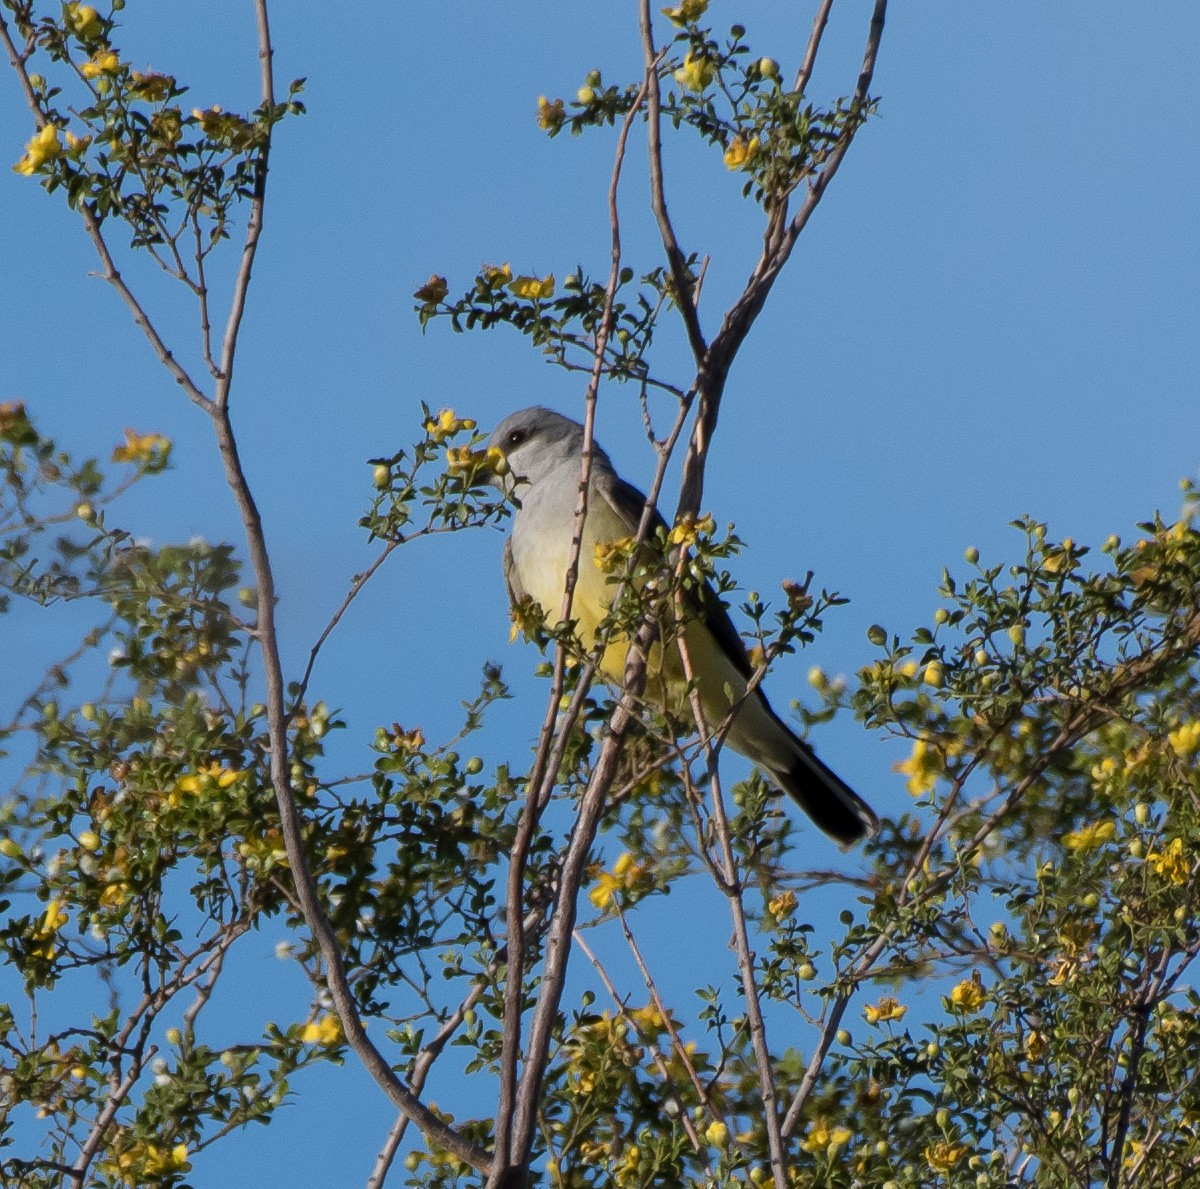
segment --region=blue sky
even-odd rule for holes
[[[766,686],[778,708],[804,693],[808,666],[851,674],[870,657],[864,629],[876,621],[903,635],[932,617],[940,571],[974,544],[988,561],[1015,558],[1022,541],[1006,522],[1026,512],[1048,521],[1051,534],[1093,544],[1179,502],[1178,479],[1197,474],[1200,244],[1195,229],[1200,109],[1193,77],[1200,11],[1188,5],[1050,5],[1032,3],[893,6],[874,82],[881,113],[861,133],[733,370],[708,474],[705,504],[748,545],[733,568],[743,585],[771,596],[782,579],[816,571],[817,582],[852,598],[809,652],[782,665]],[[617,82],[638,71],[634,6],[510,5],[401,6],[365,0],[331,20],[329,6],[290,0],[272,18],[279,81],[307,75],[309,116],[283,125],[273,154],[270,199],[235,383],[236,418],[278,571],[285,656],[293,676],[354,573],[372,556],[355,521],[371,498],[369,457],[391,453],[418,435],[420,401],[490,423],[531,402],[578,410],[582,382],[547,366],[515,333],[457,336],[438,323],[421,335],[409,295],[433,271],[461,289],[484,260],[527,272],[607,271],[608,232],[604,208],[613,134],[548,140],[533,121],[538,94],[571,96],[592,67]],[[108,454],[128,424],[175,440],[175,470],[125,502],[119,518],[141,536],[240,539],[206,423],[157,364],[113,292],[88,274],[96,262],[75,217],[31,181],[0,168],[0,400],[24,399],[41,426],[75,451]],[[431,740],[453,734],[484,659],[499,659],[519,696],[497,712],[486,760],[521,759],[542,715],[532,650],[510,644],[496,532],[430,540],[400,552],[371,585],[323,655],[313,688],[349,717],[344,754],[358,756],[378,722],[422,723]],[[320,1075],[321,1100],[197,1163],[194,1184],[362,1184],[391,1115],[381,1096],[350,1068]],[[257,82],[249,4],[215,0],[203,6],[129,4],[116,42],[130,60],[191,80],[195,106],[253,107]],[[760,219],[716,154],[689,144],[669,149],[668,195],[684,249],[712,255],[700,314],[710,332],[752,265]],[[885,815],[907,808],[896,748],[844,719],[815,737],[820,751]],[[810,7],[713,2],[717,26],[743,21],[752,45],[793,71],[807,35]],[[810,93],[827,100],[852,89],[870,4],[839,4]],[[653,471],[630,390],[603,394],[599,437],[630,480],[645,485]],[[626,252],[635,269],[658,264],[640,147],[633,148],[624,186]],[[59,621],[25,611],[7,629],[5,670],[59,652]],[[186,356],[196,336],[189,303],[138,264],[127,269]],[[12,162],[33,129],[11,78],[0,86],[0,130]],[[658,365],[686,381],[679,342],[666,344]]]

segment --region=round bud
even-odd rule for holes
[[[577,92],[577,99],[579,103],[585,106],[589,106],[596,100],[596,93],[593,87],[584,85]]]
[[[374,467],[373,474],[373,483],[376,488],[383,489],[389,485],[391,477],[391,469],[385,464],[379,464]]]
[[[1150,811],[1149,805],[1143,802],[1138,802],[1135,807],[1134,814],[1136,822],[1142,826],[1146,825],[1149,819]]]
[[[979,559],[979,550],[974,547],[968,547],[964,552],[964,557],[968,564],[974,565],[978,563]]]
[[[869,642],[876,646],[882,646],[886,643],[887,637],[886,631],[881,625],[873,624],[867,630],[867,637]]]
[[[763,78],[770,79],[777,79],[779,76],[779,67],[777,62],[773,59],[769,57],[764,57],[759,59],[758,66],[759,73]]]
[[[939,608],[935,611],[934,618],[935,625],[943,625],[949,621],[949,612],[944,608]]]
[[[78,840],[79,845],[84,851],[93,852],[99,849],[101,845],[101,839],[94,831],[86,830],[80,833]]]
[[[465,770],[468,775],[477,775],[483,770],[483,761],[481,757],[475,756],[469,759],[465,766]]]
[[[816,976],[815,968],[809,963],[803,963],[797,970],[797,977],[802,981],[812,981]]]
[[[836,1034],[835,1038],[838,1044],[844,1046],[850,1045],[852,1039],[849,1031],[845,1029],[839,1029]]]

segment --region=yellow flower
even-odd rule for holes
[[[752,162],[758,151],[760,143],[758,137],[754,137],[748,141],[739,135],[735,137],[726,150],[723,159],[726,166],[731,171],[745,168]]]
[[[828,1152],[831,1147],[835,1150],[845,1145],[852,1137],[852,1131],[845,1127],[831,1127],[826,1119],[818,1119],[813,1122],[805,1138],[801,1143],[802,1149],[811,1153]]]
[[[644,1037],[653,1038],[668,1030],[668,1025],[677,1027],[676,1022],[670,1012],[665,1018],[656,1003],[650,1003],[644,1007],[630,1011],[630,1016],[636,1024],[639,1033]]]
[[[1172,749],[1179,758],[1186,759],[1200,749],[1200,720],[1195,720],[1183,724],[1169,732],[1168,740]]]
[[[1187,883],[1190,872],[1189,865],[1184,853],[1184,845],[1182,837],[1175,837],[1163,851],[1150,851],[1145,858],[1146,863],[1153,867],[1156,873],[1172,884],[1182,885]]]
[[[916,796],[932,791],[943,768],[942,760],[936,748],[923,739],[915,739],[913,745],[913,750],[908,760],[899,762],[892,766],[894,771],[907,775],[906,788],[911,795]]]
[[[54,899],[49,902],[38,927],[34,930],[33,939],[35,943],[30,950],[31,955],[48,961],[52,960],[56,952],[55,939],[58,931],[70,920],[65,905],[61,899]]]
[[[705,12],[708,6],[708,0],[682,0],[679,6],[672,8],[664,8],[660,10],[676,27],[682,28],[689,24],[694,24]]]
[[[1046,1052],[1049,1046],[1045,1034],[1037,1030],[1031,1030],[1027,1035],[1023,1046],[1026,1057],[1033,1061],[1038,1061]]]
[[[705,1141],[712,1146],[724,1146],[728,1140],[729,1134],[729,1128],[723,1121],[712,1121],[704,1132]]]
[[[424,428],[431,438],[439,444],[449,437],[463,430],[473,430],[476,425],[476,421],[472,419],[458,419],[453,409],[444,409],[439,411],[435,418],[427,418],[424,424]]]
[[[67,143],[67,156],[77,161],[84,153],[91,143],[92,139],[91,135],[77,136],[68,130],[65,134]]]
[[[186,774],[177,780],[173,789],[167,798],[168,803],[173,809],[181,803],[185,794],[190,795],[213,790],[222,790],[228,788],[244,775],[244,770],[232,770],[215,761],[190,774]]]
[[[707,57],[689,52],[686,56],[682,68],[674,72],[675,80],[685,89],[701,94],[712,81],[715,75],[715,67]]]
[[[96,9],[91,6],[72,2],[64,5],[63,14],[65,23],[80,41],[94,40],[102,34],[103,26]]]
[[[536,300],[547,299],[553,296],[555,289],[555,276],[552,274],[540,279],[535,276],[519,276],[508,284],[509,291],[519,298],[530,300]]]
[[[434,273],[425,284],[414,292],[413,296],[417,300],[430,305],[437,305],[445,298],[448,292],[448,285],[446,279]]]
[[[330,1046],[340,1044],[343,1039],[343,1032],[339,1018],[332,1014],[326,1014],[315,1021],[304,1026],[301,1035],[301,1043]]]
[[[132,428],[126,427],[125,432],[125,443],[114,448],[112,455],[112,462],[124,462],[150,464],[159,469],[166,461],[171,449],[172,444],[170,440],[161,434],[155,433],[140,434]]]
[[[494,265],[484,264],[480,276],[488,289],[499,289],[505,287],[513,278],[512,269],[508,262],[501,265]]]
[[[873,1024],[902,1019],[907,1010],[906,1006],[899,1003],[894,997],[886,996],[875,1005],[867,1005],[864,1009],[864,1015],[868,1023]]]
[[[107,908],[120,908],[130,899],[130,891],[128,885],[123,880],[107,884],[99,898],[100,906]]]
[[[797,897],[792,890],[788,889],[769,900],[767,907],[770,914],[778,921],[783,921],[792,915],[797,905]]]
[[[101,1170],[130,1187],[145,1185],[149,1179],[161,1179],[172,1174],[190,1171],[187,1145],[181,1143],[168,1150],[157,1144],[136,1140],[100,1164]]]
[[[643,866],[637,862],[633,854],[627,851],[622,853],[614,864],[611,872],[601,872],[594,887],[589,893],[589,900],[598,909],[603,910],[609,907],[618,897],[619,893],[626,893],[634,891],[639,883],[643,882],[644,870]]]
[[[952,1005],[967,1014],[972,1014],[980,1010],[986,1000],[986,994],[977,971],[970,978],[962,981],[955,985],[950,994],[950,1001]]]
[[[715,521],[711,514],[706,514],[697,521],[688,516],[683,517],[670,531],[668,535],[668,541],[670,545],[690,547],[696,543],[700,535],[704,534],[709,535],[715,531]]]
[[[953,1145],[946,1141],[939,1141],[936,1145],[928,1146],[923,1150],[926,1161],[932,1170],[937,1173],[949,1173],[959,1163],[966,1152],[966,1147],[961,1145]]]
[[[59,139],[58,130],[53,124],[46,124],[27,144],[25,154],[21,160],[13,166],[13,171],[26,176],[31,176],[49,162],[61,156],[63,149]]]
[[[469,446],[462,446],[451,446],[447,448],[447,467],[453,471],[468,471],[478,466],[490,464],[491,451],[480,451],[474,450]]]
[[[388,741],[393,750],[409,753],[419,752],[425,745],[426,740],[421,727],[417,727],[410,731],[405,731],[399,724],[393,723],[391,736]]]
[[[169,75],[155,72],[143,72],[133,71],[131,77],[130,94],[139,99],[149,102],[160,102],[169,98],[176,83],[175,77]]]
[[[564,104],[562,99],[548,100],[544,95],[538,98],[537,121],[540,128],[549,131],[556,131],[563,125],[565,118]]]
[[[105,75],[115,74],[120,68],[121,63],[117,54],[111,50],[102,49],[95,52],[89,61],[80,66],[80,72],[85,78],[95,79]]]
[[[627,536],[611,542],[600,541],[595,544],[593,550],[593,560],[596,567],[603,573],[612,573],[621,568],[629,557],[636,541],[635,536]]]
[[[1063,837],[1063,844],[1066,849],[1081,854],[1094,849],[1111,840],[1115,836],[1116,826],[1112,820],[1086,824],[1078,830],[1070,832]]]

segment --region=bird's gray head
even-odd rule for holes
[[[562,463],[573,460],[578,465],[583,452],[584,430],[581,424],[553,410],[538,406],[517,411],[504,418],[494,430],[487,443],[487,449],[496,448],[505,456],[510,479],[532,484],[549,474]],[[593,459],[608,465],[608,457],[599,447],[594,445]]]

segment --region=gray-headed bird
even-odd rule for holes
[[[716,731],[733,711],[725,742],[764,770],[776,786],[790,795],[821,829],[845,846],[876,832],[879,820],[867,804],[819,758],[774,712],[759,686],[747,693],[753,667],[745,646],[717,593],[707,586],[691,601],[697,612],[685,618],[681,630],[707,727]],[[509,415],[496,427],[487,444],[490,457],[504,456],[496,481],[515,497],[516,509],[503,557],[510,600],[517,609],[528,599],[537,604],[549,625],[559,623],[575,525],[585,432],[579,423],[548,408],[532,407]],[[610,565],[599,564],[606,553],[635,537],[646,502],[644,495],[617,475],[606,453],[593,444],[587,508],[570,615],[583,648],[590,651],[617,591]],[[656,643],[648,662],[645,698],[677,715],[687,712],[685,669],[678,645],[668,630],[666,647]],[[621,683],[629,640],[614,636],[601,656],[598,669],[609,679]],[[655,511],[650,534],[666,524]]]

